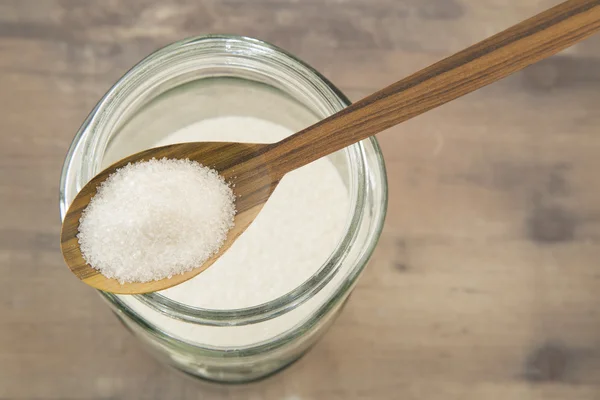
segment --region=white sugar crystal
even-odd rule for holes
[[[167,278],[183,273],[200,266],[221,247],[233,222],[235,211],[233,191],[217,172],[194,161],[163,158],[130,164],[116,171],[102,184],[84,212],[80,221],[78,238],[83,256],[88,263],[108,278],[114,278],[122,282],[145,282]]]

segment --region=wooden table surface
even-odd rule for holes
[[[379,135],[389,171],[390,207],[383,236],[370,265],[339,320],[314,350],[282,374],[252,385],[231,387],[201,384],[163,367],[145,353],[112,315],[95,292],[71,277],[59,254],[58,182],[63,158],[76,130],[99,98],[129,67],[158,47],[181,38],[206,33],[235,33],[262,38],[289,50],[319,69],[354,100],[552,5],[555,0],[0,0],[0,282],[0,399],[124,400],[129,399],[280,399],[284,400],[421,399],[600,399],[600,35],[509,78]]]

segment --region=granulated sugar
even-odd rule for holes
[[[123,282],[145,282],[171,277],[200,266],[221,247],[232,224],[235,212],[233,191],[216,171],[189,160],[154,159],[149,161],[130,164],[116,171],[101,185],[82,215],[78,237],[82,253],[86,261],[105,276]]]
[[[312,276],[328,259],[344,235],[348,219],[350,203],[348,191],[338,170],[328,158],[323,158],[290,173],[284,177],[254,222],[210,268],[188,281],[159,293],[185,305],[213,309],[233,309],[254,306],[277,298],[296,288]],[[259,342],[289,329],[309,316],[330,294],[326,288],[294,311],[260,324],[223,328],[186,323],[155,312],[131,296],[119,297],[142,316],[163,331],[188,341],[216,346],[236,346]],[[271,143],[282,139],[292,133],[289,129],[264,120],[248,117],[229,116],[204,120],[174,133],[154,145],[158,146],[191,141],[225,141]],[[330,284],[335,287],[344,274],[340,272]]]

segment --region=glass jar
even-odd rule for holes
[[[311,67],[279,48],[258,40],[234,36],[212,35],[185,40],[163,48],[140,62],[113,86],[92,111],[77,134],[66,157],[60,182],[60,209],[62,218],[77,192],[105,166],[132,153],[148,148],[170,133],[203,119],[234,114],[261,118],[298,131],[346,107],[350,103],[341,92]],[[347,187],[351,205],[345,233],[328,259],[314,274],[288,293],[259,305],[238,309],[204,309],[176,302],[158,293],[128,296],[99,292],[124,324],[158,357],[174,367],[198,377],[219,382],[244,382],[267,376],[296,360],[313,344],[335,319],[371,256],[381,232],[387,207],[387,188],[384,162],[376,140],[371,138],[329,156]],[[182,324],[191,332],[211,332],[211,342],[168,330],[174,324]]]

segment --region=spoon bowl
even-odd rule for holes
[[[61,232],[61,247],[63,256],[70,270],[85,283],[99,290],[121,294],[137,294],[160,290],[174,286],[192,278],[213,264],[234,242],[247,228],[256,217],[276,187],[281,177],[277,176],[261,156],[272,145],[258,144],[211,142],[200,142],[169,145],[150,149],[130,156],[115,163],[98,174],[80,190],[66,213]],[[83,257],[78,241],[79,223],[83,212],[96,192],[99,185],[118,169],[128,164],[162,157],[172,159],[188,159],[197,161],[214,169],[229,183],[234,193],[236,212],[232,229],[228,232],[226,240],[218,252],[197,268],[169,278],[143,283],[137,282],[122,284],[116,279],[107,278],[87,263]],[[241,165],[239,160],[253,160]]]
[[[254,220],[281,179],[286,173],[416,116],[505,77],[578,42],[600,30],[600,0],[569,0],[420,71],[361,100],[341,111],[277,143],[270,144],[216,143],[185,143],[151,149],[130,156],[112,165],[90,181],[78,194],[66,214],[61,235],[61,247],[66,263],[74,274],[86,283],[98,289],[111,292],[132,294],[161,290],[182,283],[203,271],[231,246],[234,241]],[[224,244],[218,253],[192,271],[166,279],[144,283],[127,283],[122,285],[116,280],[106,278],[87,264],[82,256],[77,238],[79,222],[83,211],[95,194],[97,186],[117,169],[130,163],[164,157],[196,161],[217,171],[230,183],[235,194],[237,215]]]

